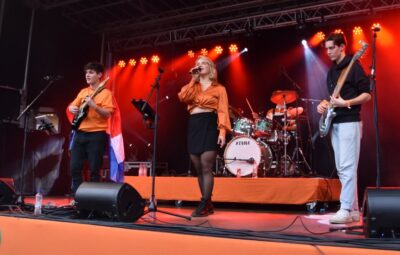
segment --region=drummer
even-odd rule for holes
[[[282,104],[278,104],[273,108],[269,109],[265,115],[266,118],[270,120],[274,121],[274,129],[280,129],[284,130],[283,124],[284,118],[284,105]],[[297,127],[296,126],[296,122],[295,118],[299,115],[303,113],[304,110],[303,107],[289,107],[287,110],[287,130],[290,131],[295,131]],[[255,120],[260,119],[260,116],[264,116],[263,112],[258,113],[254,112],[253,111],[252,116]]]

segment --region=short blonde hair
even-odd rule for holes
[[[213,81],[217,81],[217,71],[216,66],[212,60],[209,57],[201,55],[201,56],[198,57],[195,62],[197,63],[200,59],[205,60],[210,67],[210,70],[209,79]]]

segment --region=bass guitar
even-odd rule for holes
[[[74,116],[71,126],[72,130],[78,130],[79,127],[81,123],[86,117],[88,113],[88,109],[89,107],[87,101],[86,101],[80,105],[78,113],[75,115]],[[109,78],[110,77],[106,77],[99,85],[96,89],[93,94],[88,97],[91,99],[92,99],[104,89],[107,82],[108,82]]]
[[[349,64],[341,73],[338,79],[337,84],[332,94],[332,97],[337,98],[339,97],[340,93],[341,90],[350,71],[356,60],[357,60],[363,55],[365,51],[368,46],[368,44],[361,40],[359,42],[362,46],[360,50],[353,56]],[[325,137],[329,132],[332,121],[336,116],[333,105],[329,102],[328,106],[322,114],[321,117],[319,121],[319,131],[320,137]]]

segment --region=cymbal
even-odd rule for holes
[[[243,115],[244,111],[242,109],[233,107],[234,106],[229,105],[228,110],[229,110],[229,114],[230,118],[234,119],[235,118],[239,116],[239,117],[243,117]]]
[[[288,104],[294,102],[298,97],[298,95],[296,91],[290,90],[276,90],[278,91],[274,91],[270,99],[271,99],[272,102],[276,104],[284,104],[285,101],[287,105]]]

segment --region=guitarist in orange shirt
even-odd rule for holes
[[[328,57],[332,60],[333,64],[327,75],[327,83],[329,94],[332,95],[329,101],[325,100],[321,101],[317,108],[318,113],[323,114],[330,108],[333,108],[335,113],[332,123],[331,130],[331,140],[335,157],[335,163],[340,182],[342,187],[340,197],[340,210],[330,218],[330,223],[344,224],[359,221],[357,186],[357,172],[360,150],[360,142],[362,134],[362,125],[360,115],[361,105],[371,99],[369,83],[369,80],[362,67],[358,61],[354,61],[354,57],[346,55],[346,37],[341,33],[333,33],[326,38],[325,45]],[[335,87],[343,84],[337,96],[334,96]],[[364,51],[367,46],[364,44]]]
[[[82,173],[84,161],[88,160],[90,171],[90,180],[95,182],[100,181],[100,171],[102,164],[104,152],[107,144],[108,138],[106,132],[108,125],[107,119],[111,116],[115,108],[113,104],[112,95],[111,91],[103,87],[107,79],[101,82],[104,71],[104,66],[96,62],[89,62],[84,68],[86,82],[89,86],[81,90],[77,96],[68,107],[68,111],[74,115],[72,127],[75,131],[73,142],[71,148],[71,159],[70,166],[72,178],[72,193],[74,194],[79,186],[83,182]]]

